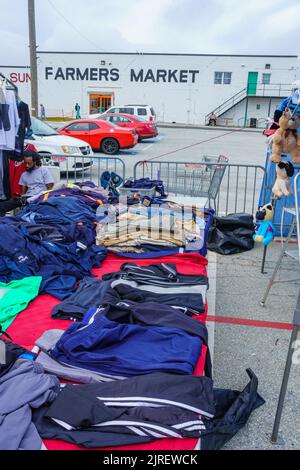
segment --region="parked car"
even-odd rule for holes
[[[138,136],[135,129],[124,129],[110,122],[89,119],[78,120],[72,121],[58,130],[60,134],[77,138],[86,141],[93,149],[106,153],[104,154],[114,155],[121,149],[128,149],[133,147],[138,142]]]
[[[133,115],[112,113],[110,114],[106,113],[101,115],[100,115],[98,119],[107,121],[115,124],[121,127],[130,128],[136,130],[138,135],[138,141],[149,138],[156,137],[158,133],[156,125],[152,123],[148,122],[142,118]]]
[[[136,116],[141,117],[147,121],[156,124],[156,115],[154,110],[152,106],[146,105],[140,105],[134,104],[136,105],[127,104],[129,105],[114,106],[106,110],[104,114],[119,113],[123,114],[127,114]]]
[[[29,138],[25,138],[25,144],[33,143],[38,153],[43,156],[43,160],[47,163],[47,160],[53,166],[59,167],[61,172],[76,170],[89,169],[93,163],[92,159],[87,157],[94,155],[90,145],[84,141],[68,136],[64,136],[59,133],[48,124],[34,117],[31,118],[33,135]],[[83,156],[85,158],[76,158]]]

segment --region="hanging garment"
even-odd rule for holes
[[[8,125],[4,126],[5,134],[3,141],[0,141],[0,149],[9,150],[15,150],[15,141],[19,126],[20,121],[19,117],[16,103],[16,99],[14,91],[10,90],[6,90],[4,93],[5,97],[6,105],[8,105],[8,117],[10,125],[10,129],[7,129]]]
[[[1,175],[0,186],[1,200],[9,200],[11,197],[11,192],[9,174],[9,158],[10,152],[7,151],[0,148],[0,155]]]
[[[134,376],[159,371],[173,372],[179,374],[192,374],[201,353],[202,343],[200,337],[190,335],[178,328],[158,326],[146,326],[122,324],[109,320],[106,315],[109,308],[89,309],[81,322],[71,324],[57,343],[54,349],[50,351],[50,356],[62,363],[102,373],[125,376]]]
[[[0,450],[40,450],[42,447],[42,441],[32,421],[32,409],[41,407],[44,403],[53,401],[59,393],[59,382],[57,377],[44,373],[43,368],[38,364],[29,360],[18,360],[10,370],[0,378],[0,394],[1,398],[0,403]]]
[[[28,306],[29,302],[35,298],[39,293],[40,286],[42,279],[40,276],[34,276],[32,277],[28,277],[21,280],[12,281],[7,284],[0,282],[0,325],[3,331],[5,331],[13,321],[19,312],[23,311]]]
[[[0,201],[5,200],[7,199],[5,193],[3,180],[4,178],[3,161],[3,152],[4,151],[0,150]]]
[[[23,159],[24,145],[25,136],[32,134],[31,125],[31,121],[29,109],[28,105],[22,101],[17,101],[17,106],[18,114],[20,121],[19,127],[17,132],[15,146],[15,151],[14,155],[15,159],[21,160]]]
[[[10,130],[10,124],[8,112],[9,110],[9,106],[6,102],[6,95],[3,89],[0,86],[0,149],[2,148],[6,148],[6,132]]]
[[[251,380],[242,392],[214,389],[212,381],[206,377],[184,376],[161,373],[151,374],[103,384],[73,385],[67,384],[52,403],[33,411],[33,420],[41,436],[50,439],[59,439],[88,448],[125,445],[149,442],[166,437],[171,438],[193,437],[200,438],[201,449],[218,450],[228,441],[245,425],[254,410],[265,403],[257,391],[258,381],[252,370],[246,370]]]
[[[17,195],[21,195],[22,193],[22,187],[19,183],[20,179],[22,175],[25,171],[26,169],[24,161],[20,161],[14,160],[10,157],[9,162],[9,172],[10,188],[12,197],[14,197]]]

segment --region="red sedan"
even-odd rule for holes
[[[143,139],[155,137],[158,135],[158,131],[156,125],[145,120],[137,116],[133,116],[128,114],[118,113],[105,113],[101,115],[96,119],[106,120],[104,121],[109,122],[116,124],[121,127],[130,128],[135,128],[137,132],[139,141]]]
[[[80,139],[90,144],[90,145],[94,150],[103,152],[110,155],[116,154],[121,149],[128,149],[136,145],[138,138],[137,132],[133,129],[123,129],[110,122],[95,120],[82,119],[78,120],[72,121],[58,130],[59,133],[65,135]]]

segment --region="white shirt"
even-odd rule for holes
[[[5,90],[4,88],[3,92],[6,103],[9,105],[8,113],[10,124],[10,130],[4,132],[0,134],[0,149],[7,150],[15,150],[15,139],[18,131],[20,120],[18,114],[18,109],[17,109],[15,93],[11,90]]]

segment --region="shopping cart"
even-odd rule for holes
[[[216,200],[229,158],[222,156],[203,156],[201,161],[197,163],[171,162],[157,162],[157,178],[163,180],[166,192],[187,196],[198,197],[207,197],[210,208],[212,200],[216,208]]]

